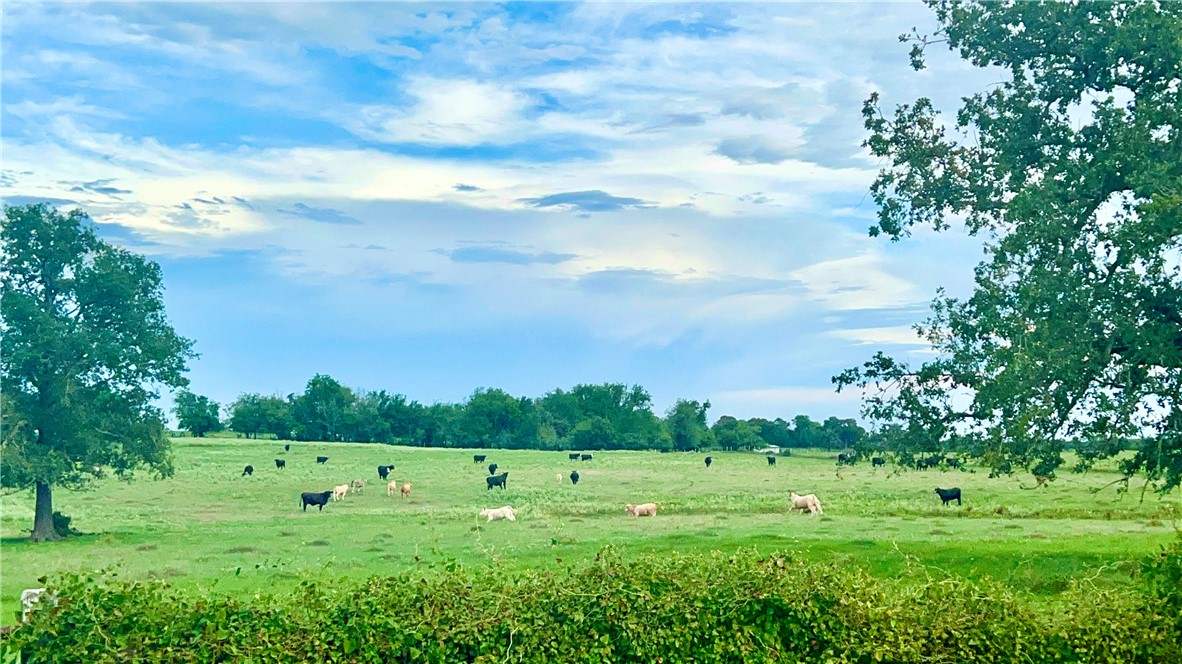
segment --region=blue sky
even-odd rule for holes
[[[862,150],[861,101],[877,89],[889,105],[928,95],[943,109],[1000,77],[937,51],[924,72],[912,72],[899,33],[935,29],[929,10],[917,3],[634,4],[606,3],[415,4],[334,2],[241,4],[5,4],[3,8],[3,193],[8,203],[44,200],[87,209],[107,239],[146,254],[164,268],[168,313],[179,332],[197,341],[191,388],[226,404],[241,392],[296,393],[315,372],[330,374],[351,387],[397,391],[424,402],[461,401],[477,387],[500,387],[528,397],[586,382],[642,383],[662,412],[680,397],[711,400],[711,416],[856,416],[858,394],[834,394],[829,377],[882,349],[920,360],[929,350],[911,331],[939,286],[965,294],[981,247],[963,234],[922,232],[899,244],[866,236],[875,211],[866,191],[879,165]]]

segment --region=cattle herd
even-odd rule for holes
[[[301,507],[306,513],[308,506],[316,506],[320,512],[329,503],[343,500],[350,494],[363,493],[367,480],[359,478],[321,492],[305,492],[301,494]],[[387,483],[387,496],[408,497],[413,486],[409,481],[401,484],[389,475],[396,469],[392,463],[377,466],[378,477]],[[799,495],[790,491],[791,510],[798,510],[821,516],[823,512],[819,498],[814,494]],[[954,458],[936,455],[914,459],[914,466],[920,470],[938,467],[942,462],[950,468],[960,468],[960,461]],[[485,479],[487,489],[507,489],[509,471],[498,473],[500,466],[494,462],[487,465],[488,475]],[[516,522],[516,511],[508,505],[498,508],[484,508],[478,513],[489,521],[504,519]],[[634,516],[656,516],[658,503],[629,504],[625,508],[625,513]],[[935,492],[945,506],[953,501],[962,506],[962,494],[959,486],[946,489],[936,487]],[[842,452],[835,457],[838,467],[855,464],[858,454]],[[585,462],[594,459],[592,454],[574,452],[568,454],[568,460]],[[885,457],[875,456],[871,458],[871,467],[878,468],[886,465]],[[577,470],[572,470],[568,477],[572,485],[578,485],[581,477]],[[473,454],[473,463],[482,464],[488,460],[488,454]],[[777,456],[766,455],[767,466],[777,466]],[[253,476],[254,466],[247,464],[241,476]],[[277,469],[286,469],[286,460],[276,458],[274,462]],[[326,464],[329,458],[325,456],[316,456],[316,464]],[[713,462],[713,456],[706,456],[703,463],[709,469]],[[559,472],[555,477],[560,485],[565,477]],[[289,452],[291,445],[285,445],[284,450]]]

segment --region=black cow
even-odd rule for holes
[[[777,462],[776,457],[770,455],[765,458],[767,458],[767,462],[769,466],[775,466]]]
[[[838,458],[838,465],[854,465],[856,460],[856,454],[839,453]]]
[[[379,465],[377,469],[380,479],[385,480],[387,479],[391,467],[386,465]]]
[[[579,453],[571,453],[567,455],[570,460],[577,460],[581,457]]]
[[[960,468],[961,462],[957,458],[947,457],[946,456],[945,461],[949,467],[954,468]]]
[[[942,456],[938,455],[934,455],[918,460],[917,465],[918,469],[936,468],[942,460]]]
[[[487,489],[491,489],[495,486],[499,486],[504,490],[507,486],[507,477],[508,473],[507,471],[499,475],[486,477]]]
[[[879,467],[885,465],[886,461],[883,457],[872,457],[871,462],[873,467]]]
[[[704,458],[705,465],[708,469],[711,465],[713,460],[711,456],[708,456]]]
[[[316,458],[316,462],[322,464],[327,462],[329,457],[325,456],[319,456]]]
[[[290,451],[290,444],[285,444],[284,448],[286,452],[287,451]]]
[[[578,471],[573,469],[570,475],[570,479],[573,485],[577,485],[580,477]]]
[[[489,475],[495,475],[498,467],[498,464],[494,463],[488,466]]]
[[[275,464],[277,469],[284,469],[286,465],[286,461],[283,459],[275,459]]]
[[[582,454],[581,456],[581,460],[583,461],[587,461],[592,460],[593,456],[590,454]]]
[[[332,490],[321,492],[322,493],[306,492],[301,494],[301,498],[303,510],[305,512],[308,505],[317,505],[322,512],[324,506],[328,503],[332,495]]]
[[[242,474],[242,476],[246,476],[251,475],[253,474],[254,470],[252,465],[246,465]]]
[[[957,501],[958,506],[961,505],[961,491],[959,487],[955,487],[950,489],[946,489],[936,488],[934,493],[938,494],[942,501],[942,505],[946,505],[953,500]]]
[[[475,463],[482,463],[486,460],[487,456],[488,455],[473,455],[474,464]]]

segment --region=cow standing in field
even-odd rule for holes
[[[251,475],[253,474],[254,470],[252,465],[246,465],[243,471],[242,476],[246,476]]]
[[[577,460],[581,457],[579,453],[571,453],[567,455],[570,460]]]
[[[563,478],[562,474],[558,473],[557,475],[556,473],[556,480],[558,484],[562,484]]]
[[[658,506],[656,503],[646,503],[637,505],[627,504],[625,510],[627,513],[635,517],[648,516],[656,517]]]
[[[495,486],[499,486],[503,489],[507,488],[507,477],[508,473],[507,471],[499,475],[486,477],[487,489],[491,490]]]
[[[708,469],[711,465],[713,460],[711,456],[707,456],[704,460],[705,465]]]
[[[312,505],[318,506],[321,512],[326,505],[335,492],[331,490],[317,493],[311,492],[306,492],[301,494],[301,498],[303,510],[306,512],[307,506]]]
[[[342,485],[335,485],[332,490],[332,498],[333,502],[343,500],[347,496],[349,489],[349,484],[344,484]]]
[[[498,464],[494,463],[488,466],[489,475],[495,475],[498,468]]]
[[[478,515],[487,517],[487,522],[502,519],[506,519],[512,521],[516,521],[515,510],[510,506],[506,506],[499,508],[485,508],[480,511]]]
[[[284,469],[286,465],[286,461],[282,459],[275,459],[275,465],[277,469]]]
[[[319,456],[316,458],[316,462],[320,464],[324,464],[328,461],[328,457],[326,456]]]
[[[366,481],[363,479],[354,479],[350,484],[350,492],[354,493],[358,493],[363,491],[366,485]]]
[[[473,459],[474,463],[482,463],[486,461],[487,455],[473,455]]]
[[[775,466],[777,462],[776,457],[770,455],[765,458],[767,458],[767,462],[769,466]]]
[[[398,489],[398,484],[396,480],[390,480],[387,484],[387,495],[392,497]]]
[[[959,487],[955,487],[948,489],[942,489],[937,487],[934,492],[938,494],[942,501],[942,505],[946,505],[953,500],[956,500],[958,506],[962,505],[961,498],[961,491]]]
[[[284,446],[284,450],[286,451],[290,451],[290,444],[285,444]]]
[[[580,476],[576,469],[571,471],[570,477],[572,485],[577,485],[578,481],[579,483]]]
[[[874,457],[871,459],[872,467],[876,468],[878,467],[885,466],[886,460],[882,457]]]
[[[792,505],[792,509],[806,510],[815,515],[823,515],[823,511],[819,500],[815,494],[798,495],[794,492],[790,492],[790,498]]]
[[[379,465],[377,469],[378,473],[380,479],[385,480],[388,478],[389,472],[392,467],[384,465]]]
[[[410,495],[412,488],[411,482],[408,482],[403,484],[400,490],[400,497],[404,498]]]
[[[582,454],[581,456],[581,460],[584,461],[589,461],[593,459],[593,456],[590,454]]]

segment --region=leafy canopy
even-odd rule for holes
[[[880,212],[870,234],[900,239],[923,224],[943,231],[956,221],[985,241],[986,259],[976,267],[974,292],[966,300],[939,294],[932,317],[916,328],[941,354],[918,367],[882,354],[834,378],[839,389],[857,385],[869,391],[864,414],[880,422],[895,423],[910,449],[939,450],[958,438],[1001,473],[1024,467],[1050,478],[1063,462],[1061,451],[1070,442],[1083,452],[1082,468],[1131,444],[1137,453],[1121,463],[1128,478],[1140,472],[1165,491],[1182,483],[1182,276],[1179,271],[1182,236],[1182,2],[1007,3],[928,0],[942,28],[932,38],[913,36],[912,66],[923,69],[925,48],[940,41],[975,65],[1003,68],[1008,80],[964,99],[954,119],[942,117],[926,97],[884,114],[877,92],[864,105],[867,147],[888,163],[871,188]]]
[[[64,215],[44,204],[5,208],[0,232],[0,305],[4,346],[0,359],[4,430],[0,459],[0,478],[5,487],[25,488],[37,483],[50,486],[79,486],[107,465],[123,476],[144,464],[162,476],[172,471],[161,411],[152,405],[160,386],[186,386],[186,360],[194,356],[191,342],[175,333],[164,313],[161,272],[157,264],[98,239],[86,214],[76,209]]]

